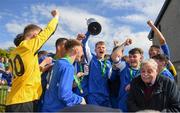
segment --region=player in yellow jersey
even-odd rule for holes
[[[26,27],[25,28],[23,33],[21,36],[20,40],[15,40],[17,47],[14,51],[12,51],[10,58],[10,62],[11,68],[13,75],[12,88],[10,93],[8,94],[6,104],[6,111],[9,112],[31,112],[36,111],[37,103],[37,101],[41,95],[42,90],[41,85],[41,73],[39,68],[37,52],[50,37],[55,31],[58,23],[59,13],[57,10],[53,10],[51,13],[53,17],[53,18],[49,23],[46,28],[42,30],[41,28],[36,25],[31,24]]]

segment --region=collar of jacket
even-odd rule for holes
[[[153,96],[154,95],[161,93],[163,91],[162,87],[163,89],[163,84],[161,80],[161,76],[157,75],[157,77],[153,86],[154,86]],[[138,82],[140,83],[137,84],[139,89],[140,89],[144,96],[144,89],[147,87],[149,87],[142,81],[141,76],[139,76],[140,78]]]

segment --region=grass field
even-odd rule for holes
[[[5,104],[7,93],[8,86],[4,86],[0,85],[0,112],[4,112]]]

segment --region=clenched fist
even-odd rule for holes
[[[51,14],[53,17],[57,17],[58,19],[59,15],[60,15],[58,10],[56,9],[57,10],[53,10],[52,9]]]

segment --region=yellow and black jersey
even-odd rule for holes
[[[10,105],[20,103],[28,102],[33,101],[39,99],[40,96],[42,92],[41,83],[41,73],[39,67],[37,53],[36,55],[37,52],[41,47],[49,38],[55,31],[58,23],[58,19],[57,18],[53,18],[49,23],[45,29],[40,32],[37,36],[29,40],[25,40],[21,42],[19,46],[11,53],[10,58],[11,69],[13,74],[12,87],[7,97],[6,105]]]

